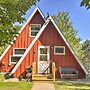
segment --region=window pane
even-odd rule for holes
[[[55,48],[55,53],[64,53],[64,48]]]
[[[21,57],[15,56],[11,56],[11,62],[18,62],[19,61]]]
[[[31,32],[31,36],[36,36],[38,32]]]
[[[47,61],[47,55],[40,55],[40,61]]]
[[[40,48],[40,54],[47,54],[47,48]]]
[[[40,28],[40,25],[31,25],[31,30],[40,30],[41,26]]]
[[[36,36],[39,31],[41,27],[42,26],[37,24],[33,25],[31,23],[31,33],[30,31],[31,35],[32,36]]]
[[[15,49],[15,54],[21,54],[19,55],[25,54],[23,53],[27,50],[25,49]]]

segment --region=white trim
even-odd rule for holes
[[[34,39],[26,50],[26,51],[19,61],[16,65],[11,72],[12,74],[16,71],[18,67],[21,63],[25,57],[32,47],[39,37],[42,33],[44,29],[45,29],[49,22],[49,20],[46,20],[46,21],[42,27],[39,32]]]
[[[27,21],[20,31],[19,33],[21,33],[25,27],[32,18],[36,12],[36,11],[40,11],[39,12],[44,20],[45,20],[45,17],[41,11],[37,6],[36,8]]]
[[[50,46],[39,46],[38,49],[38,66],[37,64],[38,68],[38,74],[39,72],[39,68],[40,64],[39,66],[40,62],[39,64],[40,60],[39,62],[40,51],[40,48],[48,48],[48,55],[47,53],[48,57],[47,59],[49,60],[47,60],[49,63],[50,57]],[[49,72],[51,71],[49,70],[48,70]]]
[[[1,54],[0,61],[1,61],[4,56],[10,48],[11,46],[10,44],[5,50],[2,55]]]
[[[21,56],[10,56],[10,60],[9,58],[10,63],[8,64],[16,64],[18,62],[13,62],[11,61],[11,57],[23,57]]]
[[[30,33],[30,37],[34,37],[36,36],[32,36],[31,33],[31,25],[39,25],[41,29],[41,24],[30,24],[30,28],[29,33]],[[39,32],[41,30],[34,30]]]
[[[52,22],[56,28],[56,29],[59,33],[68,47],[76,59],[78,63],[79,63],[81,67],[84,71],[86,75],[88,74],[87,70],[85,68],[78,58],[75,53],[71,47],[69,43],[65,38],[61,31],[58,27],[54,21],[51,16],[49,18]]]
[[[87,70],[85,68],[77,57],[74,52],[70,46],[68,42],[65,38],[63,34],[62,34],[60,30],[55,23],[51,16],[46,20],[46,21],[41,29],[34,39],[29,46],[26,51],[24,55],[23,56],[16,65],[11,72],[12,73],[14,73],[17,69],[18,67],[21,63],[25,57],[32,47],[37,40],[45,29],[49,22],[50,20],[56,28],[56,29],[59,33],[65,42],[68,47],[71,51],[74,56],[79,64],[80,64],[81,67],[84,71],[86,75],[88,74]]]
[[[15,49],[25,49],[26,52],[26,48],[13,48],[13,55],[16,56],[23,56],[23,54],[15,54]]]
[[[29,22],[32,18],[36,12],[38,10],[45,22],[45,17],[41,11],[37,6],[36,8],[27,21],[23,26],[19,32],[19,34],[22,32],[25,27]],[[10,45],[9,45],[1,56],[0,58],[0,62],[4,56],[10,48],[12,46]],[[18,36],[19,36],[19,35],[18,34]]]
[[[65,46],[54,46],[54,55],[65,55]],[[64,50],[64,52],[62,53],[56,53],[55,50],[57,48],[63,48]]]

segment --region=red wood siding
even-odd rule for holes
[[[13,55],[13,48],[27,48],[30,44],[32,42],[33,38],[30,38],[29,33],[30,26],[31,22],[33,24],[38,24],[36,23],[43,25],[45,21],[44,20],[38,11],[37,11],[31,20],[30,22],[29,20],[29,22],[25,27],[18,37],[17,38],[15,42],[7,52],[2,59],[2,63],[3,61],[5,63],[3,67],[2,66],[2,71],[6,72],[11,71],[14,66],[14,64],[13,64],[9,66],[10,60],[10,56]],[[22,64],[19,68],[18,70],[18,74],[14,74],[17,76],[17,75],[22,73],[20,72],[23,70],[25,70],[26,66],[31,65],[32,61],[30,61],[30,58],[34,57],[32,55],[32,53],[29,53],[26,57]],[[35,56],[36,58],[36,53]],[[32,49],[31,51],[33,51]]]
[[[25,69],[28,65],[32,65],[32,62],[35,61],[36,61],[38,65],[38,46],[50,46],[50,59],[55,62],[56,66],[56,77],[59,77],[59,72],[58,68],[64,66],[75,66],[76,68],[79,72],[79,78],[83,78],[85,77],[85,73],[84,72],[76,60],[67,46],[60,35],[59,34],[56,29],[51,22],[50,24],[49,22],[48,26],[47,26],[42,34],[31,49],[28,53],[26,57],[25,57],[23,61],[20,65],[16,71],[14,75],[15,77],[19,77],[21,72],[22,73],[23,73]],[[54,55],[54,46],[65,46],[65,55]],[[20,73],[18,72],[19,70],[20,72]],[[20,69],[21,67],[21,71]]]

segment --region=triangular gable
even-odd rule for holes
[[[31,15],[27,21],[24,25],[19,32],[19,34],[23,31],[25,27],[33,17],[38,10],[40,14],[45,21],[45,17],[39,8],[37,7]],[[9,49],[10,49],[11,45],[9,45],[1,56],[0,58],[0,62],[2,59]],[[13,42],[10,43],[13,44]],[[14,39],[16,39],[15,37]]]
[[[78,59],[74,52],[70,46],[68,42],[65,38],[64,36],[59,29],[55,23],[51,16],[45,21],[45,22],[43,26],[42,27],[39,32],[34,39],[27,49],[23,56],[19,61],[11,72],[13,74],[17,69],[25,57],[33,46],[40,36],[45,29],[49,22],[51,21],[55,27],[57,31],[58,31],[60,35],[63,39],[66,44],[76,59],[77,61],[78,62],[85,73],[88,74],[88,73],[82,64]]]

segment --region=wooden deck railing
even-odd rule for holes
[[[32,81],[34,77],[34,76],[36,73],[36,62],[33,62],[32,67]]]
[[[32,67],[32,80],[33,80],[36,73],[36,62],[33,62]],[[52,73],[51,73],[53,77],[54,78],[52,78],[54,82],[55,80],[55,64],[56,63],[52,62]]]
[[[55,62],[52,62],[52,69],[53,81],[55,81]]]

